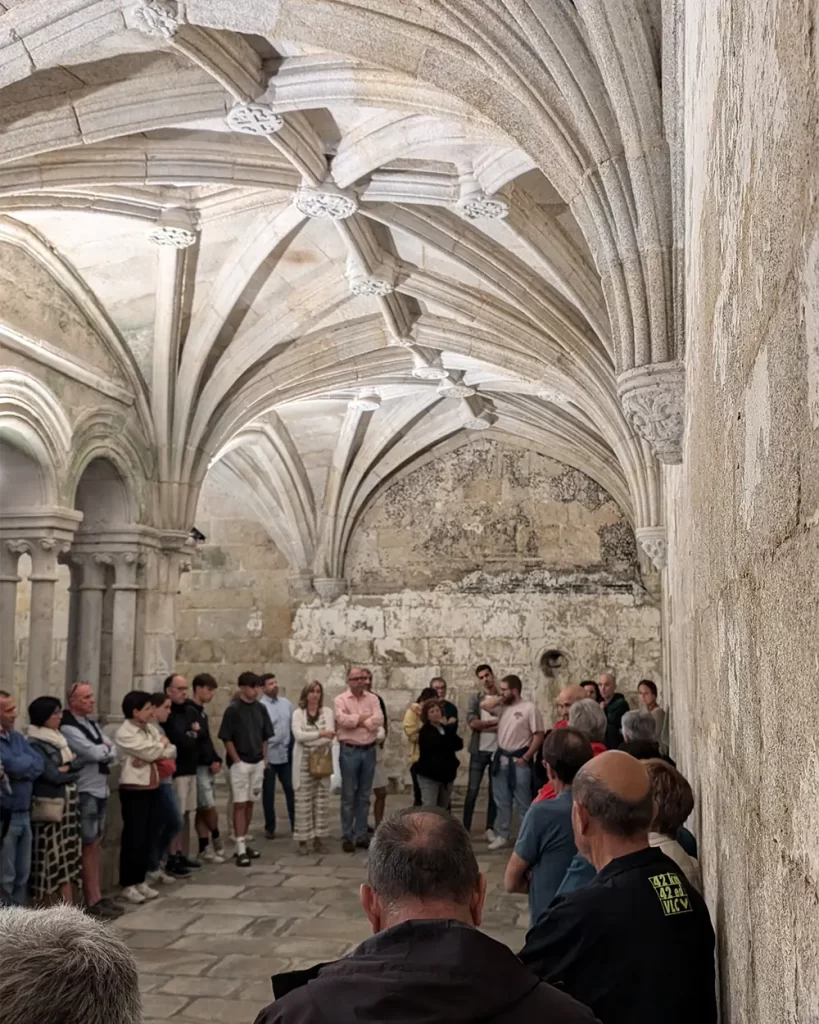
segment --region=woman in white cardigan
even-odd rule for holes
[[[302,855],[308,854],[310,842],[317,853],[326,851],[321,840],[329,834],[328,821],[329,767],[332,763],[331,753],[335,734],[333,709],[323,703],[323,686],[316,681],[304,687],[292,719],[292,731],[294,739],[292,778],[295,797],[295,816],[294,839],[297,843],[297,852]],[[312,755],[324,754],[323,759]],[[327,774],[314,774],[319,770]]]

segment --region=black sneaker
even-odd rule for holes
[[[249,867],[251,864],[251,856],[248,850],[243,853],[237,853],[235,856],[235,860],[236,866],[243,867]]]
[[[371,841],[369,835],[367,837],[357,840],[354,846],[359,849],[368,849]]]
[[[276,840],[276,835],[275,831],[268,830],[266,829],[264,833],[266,840]]]
[[[252,847],[248,845],[246,848],[247,853],[251,859],[259,859],[261,855],[257,850]]]
[[[97,903],[83,907],[83,911],[87,916],[104,921],[118,919],[124,912],[124,908],[113,906],[106,906],[101,899]]]
[[[181,857],[168,857],[165,872],[173,877],[189,877],[192,873],[185,865]]]
[[[342,850],[346,853],[355,853],[355,846],[349,839],[344,839],[342,843]]]
[[[197,860],[193,860],[181,854],[177,856],[180,864],[187,869],[199,869],[203,866],[201,861]]]

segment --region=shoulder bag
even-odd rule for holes
[[[65,799],[62,797],[53,798],[36,796],[32,798],[30,814],[30,819],[32,823],[59,823],[62,819],[65,807]]]
[[[329,742],[324,748],[307,751],[308,757],[308,772],[312,777],[329,778],[333,773],[332,751]],[[327,728],[324,724],[325,717],[322,713],[317,724],[319,728]]]

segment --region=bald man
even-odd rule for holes
[[[602,706],[607,718],[607,725],[605,739],[605,744],[609,750],[617,749],[622,741],[621,728],[622,718],[629,709],[628,702],[622,693],[617,692],[615,675],[607,671],[599,676],[598,683],[602,699]]]
[[[575,703],[586,698],[586,694],[582,687],[578,685],[571,685],[563,688],[560,692],[557,698],[556,705],[559,716],[558,720],[554,723],[554,729],[567,728],[569,723],[568,719],[571,706]]]
[[[643,764],[624,752],[610,751],[584,764],[573,781],[572,825],[577,849],[598,871],[593,881],[584,888],[557,898],[529,932],[520,959],[544,980],[556,984],[592,1009],[605,1024],[716,1024],[714,933],[705,903],[672,860],[648,845],[648,832],[655,812],[649,777]]]

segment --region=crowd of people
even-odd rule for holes
[[[452,815],[453,787],[465,743],[445,679],[436,676],[407,709],[403,719],[414,805],[383,821],[387,788],[384,751],[389,716],[368,669],[352,667],[345,690],[330,703],[318,681],[305,685],[295,706],[280,693],[274,674],[242,673],[218,731],[228,775],[234,863],[244,868],[260,855],[249,836],[255,804],[262,800],[265,837],[276,837],[275,787],[280,783],[297,852],[326,851],[331,778],[339,785],[342,850],[368,849],[369,884],[362,889],[362,907],[376,935],[342,962],[274,979],[277,1002],[260,1015],[259,1023],[322,1021],[321,1007],[346,1000],[376,1020],[379,1006],[399,999],[409,976],[390,965],[411,961],[430,1005],[443,985],[452,1019],[503,1021],[525,1009],[551,1012],[550,1020],[624,1022],[683,1020],[675,1000],[686,997],[696,1020],[716,1021],[712,927],[703,899],[694,838],[684,826],[694,807],[692,789],[668,755],[664,716],[653,681],[640,681],[640,710],[631,710],[612,673],[561,690],[550,728],[515,674],[497,680],[489,664],[476,668],[477,685],[467,702],[468,768],[462,826]],[[17,730],[15,701],[0,691],[0,790],[3,834],[0,849],[0,898],[6,907],[73,900],[76,885],[86,915],[108,920],[123,910],[100,892],[100,843],[105,827],[111,766],[119,763],[121,899],[138,904],[157,897],[159,887],[226,858],[213,788],[224,762],[212,739],[206,708],[218,688],[211,675],[186,678],[174,673],[159,692],[131,691],[122,701],[123,720],[111,738],[94,722],[94,690],[82,681],[69,688],[65,707],[53,696],[31,702],[27,737]],[[478,931],[485,889],[468,836],[484,779],[487,787],[485,840],[494,852],[510,845],[516,808],[518,831],[505,871],[505,889],[529,896],[530,930],[518,958]],[[663,980],[634,983],[642,958],[659,952],[666,964]],[[199,848],[189,857],[185,842],[192,820]],[[504,987],[487,984],[503,964]],[[456,975],[465,991],[452,993]]]

